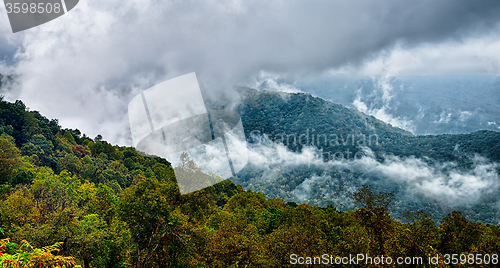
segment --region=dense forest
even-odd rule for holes
[[[468,134],[415,135],[355,110],[303,93],[280,93],[241,88],[242,102],[236,109],[241,115],[249,145],[260,152],[259,147],[285,146],[290,152],[300,153],[305,147],[314,148],[325,165],[312,164],[308,161],[300,163],[274,162],[275,156],[267,158],[269,165],[251,163],[232,180],[247,189],[264,192],[268,197],[281,198],[289,202],[302,202],[323,207],[331,205],[343,211],[356,207],[350,193],[364,184],[369,184],[377,191],[388,191],[394,193],[395,205],[393,213],[399,215],[406,211],[425,209],[437,223],[453,210],[460,210],[470,219],[496,225],[500,220],[498,206],[500,191],[498,185],[500,170],[500,132],[482,130]],[[453,202],[438,194],[432,195],[423,190],[416,191],[423,183],[445,185],[451,190],[462,193],[452,197],[470,202]],[[476,185],[487,182],[491,185],[473,195],[473,191],[462,185],[466,177],[477,179]],[[367,161],[359,160],[364,156],[371,156]],[[456,177],[462,177],[462,181],[454,181]],[[262,137],[271,142],[263,142]],[[436,184],[436,178],[442,179]]]
[[[500,249],[500,226],[471,221],[459,211],[451,211],[437,223],[424,211],[407,211],[396,218],[392,213],[396,205],[395,195],[388,190],[380,191],[370,186],[360,185],[349,196],[356,206],[347,211],[331,205],[317,206],[286,201],[280,198],[271,198],[263,193],[245,189],[229,180],[187,195],[180,195],[170,163],[163,159],[138,152],[133,148],[112,145],[99,136],[91,139],[76,129],[62,129],[56,120],[49,120],[36,111],[31,111],[20,101],[12,103],[0,99],[0,267],[282,267],[300,263],[311,266],[327,259],[343,261],[351,255],[362,254],[376,259],[370,263],[366,260],[356,262],[361,267],[376,267],[387,266],[387,257],[393,258],[393,265],[399,256],[406,260],[423,257],[420,265],[405,265],[409,267],[449,267],[449,261],[465,267],[472,261],[493,265],[497,263]],[[368,118],[369,122],[388,135],[412,139],[412,135],[401,130],[391,128],[372,118]],[[186,156],[180,166],[186,173],[199,171]],[[498,150],[498,145],[477,148],[492,158]],[[474,133],[487,143],[498,136]],[[391,139],[378,132],[380,143],[390,144]],[[356,122],[358,117],[346,117],[343,123]],[[241,113],[249,131],[248,115]],[[261,119],[263,126],[272,125],[272,121]],[[429,264],[430,256],[438,260],[437,264]],[[258,111],[253,102],[246,107]],[[456,137],[442,136],[452,143]],[[385,264],[378,263],[382,254],[385,258]],[[309,120],[319,130],[318,121]],[[426,153],[426,147],[414,148]],[[315,99],[299,94],[299,98]],[[286,109],[273,110],[282,113]],[[360,127],[367,126],[361,121]]]
[[[283,143],[292,151],[301,151],[303,145],[313,145],[329,152],[349,150],[354,153],[362,146],[369,147],[378,156],[385,154],[391,154],[404,157],[413,156],[421,158],[425,157],[435,160],[457,161],[465,165],[472,164],[469,160],[456,153],[456,146],[459,145],[463,154],[477,153],[494,161],[500,161],[500,132],[492,131],[479,131],[469,134],[415,135],[351,108],[337,104],[303,93],[283,93],[260,91],[248,88],[240,88],[239,91],[243,99],[237,110],[241,115],[247,137],[258,133],[267,135],[274,140],[281,140],[284,135]],[[309,140],[304,139],[309,135]]]

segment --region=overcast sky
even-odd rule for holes
[[[377,76],[460,74],[477,74],[500,75],[500,1],[462,1],[458,0],[384,1],[209,1],[81,0],[77,6],[67,14],[46,24],[12,35],[4,5],[0,11],[0,72],[20,75],[20,85],[1,93],[9,100],[21,99],[33,110],[38,110],[48,118],[58,118],[63,127],[78,128],[92,137],[101,133],[107,141],[124,145],[131,145],[128,126],[127,105],[134,96],[146,88],[170,78],[195,71],[206,97],[219,97],[228,92],[237,84],[245,84],[260,78],[263,71],[283,76],[312,76],[326,73]]]

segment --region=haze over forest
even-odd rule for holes
[[[303,254],[389,254],[405,256],[490,253],[500,252],[500,15],[500,2],[495,0],[349,1],[296,0],[254,1],[168,1],[111,0],[105,1],[80,1],[70,12],[50,22],[12,34],[5,6],[0,4],[0,169],[0,260],[25,256],[51,255],[52,260],[85,267],[280,267],[289,264],[288,256],[293,252]],[[241,116],[246,142],[248,164],[228,180],[189,195],[181,195],[174,171],[200,175],[206,183],[223,180],[192,163],[185,154],[180,166],[173,167],[168,160],[134,150],[127,108],[131,100],[147,89],[169,79],[195,72],[206,108],[234,110]],[[26,251],[23,240],[33,243],[34,249]],[[49,249],[60,249],[60,255],[53,255]]]

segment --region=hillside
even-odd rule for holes
[[[394,191],[396,201],[399,205],[395,212],[401,213],[406,210],[424,209],[431,213],[436,220],[443,218],[450,210],[459,209],[473,219],[495,224],[500,218],[496,205],[500,191],[498,185],[500,154],[500,132],[490,131],[479,131],[469,134],[415,135],[352,109],[301,93],[279,93],[239,88],[243,101],[238,107],[249,144],[254,146],[258,152],[266,151],[260,147],[284,146],[291,152],[300,153],[304,147],[313,147],[325,165],[311,165],[310,161],[299,163],[250,164],[232,180],[249,190],[262,191],[271,197],[283,198],[288,201],[301,202],[323,206],[332,205],[343,210],[355,208],[348,194],[363,184],[369,184],[379,191]],[[267,136],[274,144],[262,144],[262,136]],[[487,183],[492,187],[476,188]],[[273,163],[276,155],[266,160]],[[449,195],[440,194],[436,187]],[[474,178],[474,182],[466,178]]]
[[[360,145],[367,146],[376,153],[386,153],[404,157],[415,156],[420,158],[427,157],[437,160],[458,161],[464,161],[453,152],[458,144],[464,154],[478,153],[496,162],[500,162],[500,132],[490,131],[478,131],[470,134],[416,135],[391,125],[353,109],[302,93],[280,93],[261,91],[241,87],[239,91],[243,98],[243,104],[239,106],[237,110],[241,115],[247,138],[252,133],[259,133],[268,135],[272,140],[281,139],[281,135],[285,136],[285,144],[291,151],[301,151],[303,144],[313,145],[326,152],[345,151],[349,148],[352,153],[360,150]],[[301,141],[293,142],[293,135],[298,139],[299,135],[304,135]],[[309,143],[306,142],[305,136],[309,136]]]
[[[271,170],[250,164],[244,173],[257,175],[244,182],[250,189],[252,182],[261,184],[266,194],[244,189],[228,180],[192,194],[180,195],[171,166],[166,160],[137,152],[134,148],[110,145],[99,135],[92,139],[76,129],[62,129],[55,119],[49,120],[36,111],[29,111],[21,101],[10,103],[0,99],[0,260],[2,264],[38,263],[42,267],[141,267],[284,267],[296,260],[291,254],[299,256],[320,256],[326,252],[333,257],[361,254],[393,256],[425,256],[455,252],[467,254],[494,254],[499,251],[500,231],[498,225],[487,225],[471,221],[468,212],[450,211],[437,225],[427,213],[418,210],[426,207],[417,202],[405,213],[395,218],[395,212],[401,209],[400,195],[388,193],[392,188],[384,187],[375,180],[364,180],[370,187],[352,183],[359,176],[371,173],[353,168],[344,170],[334,165],[325,164],[286,166],[273,166]],[[294,180],[302,182],[309,180],[309,189],[318,200],[312,200],[323,207],[298,204],[278,198],[279,192],[267,191],[276,188],[287,194],[293,193]],[[262,101],[258,95],[255,102],[239,107],[253,111],[253,107],[274,107],[272,103],[281,103],[280,113],[298,106],[310,96],[300,94],[283,99],[279,95],[264,93],[272,101]],[[334,110],[350,118],[344,122],[356,122],[361,115],[349,109],[312,99],[317,105],[315,112],[321,112],[319,105],[331,106],[331,111],[324,115],[323,120],[333,123],[337,119],[327,115]],[[391,137],[414,138],[411,134],[390,127],[372,118],[367,121]],[[276,181],[284,180],[286,188],[278,187],[266,179],[274,176]],[[322,172],[318,177],[329,174],[324,181],[310,181],[318,171]],[[275,122],[263,116],[253,124],[261,129],[259,122]],[[489,142],[488,133],[475,133],[482,141]],[[291,108],[285,103],[295,98],[299,99]],[[242,117],[248,128],[248,113],[242,112]],[[330,186],[340,191],[336,193],[323,191]],[[329,204],[321,200],[346,201]],[[316,120],[313,113],[309,113],[309,121]],[[375,266],[361,262],[360,267]],[[293,127],[285,120],[278,123]],[[257,143],[250,138],[250,148]],[[343,212],[348,205],[353,210]],[[488,255],[493,259],[497,260],[497,255]],[[332,181],[338,174],[339,180]]]

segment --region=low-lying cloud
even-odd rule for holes
[[[483,1],[479,4],[471,1],[431,1],[407,2],[393,0],[344,2],[305,1],[167,1],[110,0],[102,2],[83,1],[68,14],[50,22],[17,34],[8,34],[6,15],[2,20],[1,58],[3,71],[11,71],[19,77],[19,87],[8,92],[2,92],[8,100],[21,99],[31,108],[51,118],[58,118],[63,127],[78,128],[91,137],[101,133],[107,141],[130,146],[131,141],[127,124],[126,107],[131,98],[143,90],[168,79],[191,72],[197,73],[205,98],[214,99],[226,98],[230,101],[236,98],[231,92],[234,85],[252,80],[263,71],[289,76],[311,74],[348,65],[357,66],[384,51],[391,51],[398,42],[405,48],[418,47],[423,44],[433,45],[463,38],[481,38],[492,30],[498,22],[500,3],[496,1]],[[0,12],[6,11],[1,5]]]
[[[336,160],[324,161],[321,156],[321,151],[312,146],[305,147],[301,153],[291,151],[282,144],[271,141],[264,135],[258,143],[249,144],[249,163],[254,169],[262,171],[261,183],[255,186],[277,183],[274,179],[281,175],[286,177],[287,171],[297,167],[316,167],[317,173],[303,180],[295,189],[283,195],[294,197],[296,201],[321,205],[329,201],[345,209],[353,208],[353,204],[349,194],[362,184],[371,184],[398,185],[404,192],[406,197],[422,196],[449,208],[466,207],[476,204],[487,198],[497,198],[500,188],[500,177],[498,173],[499,164],[478,155],[470,156],[474,164],[469,168],[460,167],[456,162],[430,161],[413,157],[402,158],[397,156],[386,155],[383,161],[376,160],[372,151],[368,148],[363,148],[365,156],[346,160]],[[338,173],[342,171],[351,174],[355,173],[360,176],[348,176],[332,177],[332,170]],[[313,191],[315,184],[317,189]]]

